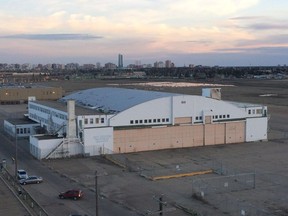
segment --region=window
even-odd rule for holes
[[[165,122],[165,118],[162,118],[162,122]]]
[[[139,120],[139,123],[142,124],[143,122],[143,120]]]
[[[198,116],[197,115],[195,119],[198,120]]]
[[[248,110],[248,114],[250,115],[251,114],[251,110]]]
[[[152,123],[152,121],[153,120],[149,119],[149,123]]]
[[[256,112],[256,114],[262,114],[262,109],[257,109]]]
[[[169,122],[169,118],[166,118],[166,122]]]
[[[84,124],[88,124],[88,119],[86,117],[84,120]]]
[[[223,115],[223,118],[226,118],[226,115]]]
[[[130,120],[130,124],[134,124],[133,120]]]
[[[157,119],[157,122],[161,122],[161,119]]]
[[[255,114],[255,110],[253,108],[253,114]]]
[[[156,123],[156,119],[153,119],[153,123]]]
[[[135,124],[138,124],[138,120],[135,120]]]
[[[104,123],[104,118],[101,118],[101,123]]]
[[[222,115],[219,115],[219,118],[222,119]]]
[[[94,123],[93,118],[90,118],[90,124],[93,124]]]
[[[231,115],[227,114],[227,118],[230,118],[230,116]]]
[[[98,124],[99,124],[99,118],[95,118],[95,123]]]
[[[146,119],[145,118],[144,123],[147,123],[149,121]]]
[[[201,117],[200,115],[199,120],[202,120],[202,116]]]

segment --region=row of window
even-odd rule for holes
[[[262,109],[249,109],[248,112],[249,116],[251,114],[262,114]]]
[[[84,124],[87,125],[89,121],[89,124],[94,124],[95,121],[95,124],[99,124],[99,123],[103,124],[105,121],[105,119],[103,118],[94,118],[96,119],[92,118],[87,119],[89,118],[85,118],[84,120]]]
[[[59,113],[55,111],[52,111],[49,109],[38,106],[37,105],[29,104],[29,109],[33,109],[43,113],[45,113],[49,115],[52,115],[58,118],[65,120],[67,120],[67,119],[66,115]]]
[[[48,120],[35,114],[31,113],[29,113],[29,118],[34,119],[39,122],[41,122],[47,124],[48,124]]]
[[[15,133],[20,134],[30,134],[30,128],[17,128],[17,132]]]
[[[222,115],[213,115],[212,118],[215,119],[226,119],[230,118],[230,115],[229,114],[225,115],[226,114]],[[200,120],[201,121],[202,120],[202,116],[196,116],[195,119],[196,121]]]
[[[226,114],[222,115],[213,115],[212,119],[213,118],[214,119],[226,119],[230,118],[230,115],[229,114],[225,115]]]
[[[139,120],[130,120],[130,124],[141,124],[145,123],[143,124],[156,123],[167,123],[169,122],[169,118],[161,118],[163,119],[157,118],[159,119],[147,119],[141,120],[143,119]]]
[[[35,114],[31,113],[29,114],[29,118],[34,119],[39,122],[46,125],[52,125],[55,130],[56,128],[56,130],[61,127],[63,126],[61,125],[60,125],[54,122],[50,122],[49,119],[46,119]]]

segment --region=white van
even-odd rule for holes
[[[19,180],[22,179],[27,179],[28,177],[28,175],[26,171],[22,169],[19,169],[17,172],[17,176]]]

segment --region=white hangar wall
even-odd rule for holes
[[[166,124],[170,124],[171,122],[171,97],[164,97],[166,98],[155,99],[132,107],[117,114],[111,118],[110,118],[109,122],[109,126],[130,126],[136,124],[135,121],[139,121],[137,124],[142,120],[142,124],[151,125],[155,124],[154,119],[161,119],[161,121],[155,123]],[[145,119],[148,120],[145,124]],[[153,121],[149,122],[149,120],[150,119]],[[163,122],[162,119],[166,119]],[[170,121],[166,121],[167,118]],[[133,121],[132,125],[131,121]]]
[[[100,128],[93,128],[85,129],[83,134],[84,154],[90,156],[104,154],[111,154],[113,151],[113,127],[104,127]]]
[[[197,121],[201,123],[203,118],[208,115],[211,116],[216,115],[229,117],[229,119],[238,119],[245,118],[246,114],[245,110],[227,102],[214,99],[197,96],[188,96],[184,95],[182,96],[174,96],[157,99],[152,100],[135,106],[121,112],[117,114],[110,118],[109,122],[109,126],[117,127],[118,126],[130,126],[138,124],[139,125],[164,125],[177,123],[183,120],[179,120],[175,122],[175,118],[189,118],[192,120],[185,119],[183,123],[193,123],[197,122],[196,117],[202,117]],[[151,122],[144,120],[148,120],[152,118]],[[152,121],[156,118],[156,122]]]
[[[227,102],[200,96],[194,96],[185,95],[181,96],[174,96],[173,99],[173,114],[174,118],[182,117],[186,117],[188,116],[194,118],[197,116],[201,116],[203,117],[208,114],[211,115],[229,115],[229,119],[235,119],[244,118],[246,114],[245,111],[234,105]],[[194,123],[195,119],[193,119]]]
[[[267,133],[268,127],[267,129],[268,121],[267,117],[262,117],[264,118],[248,118],[246,121],[246,141],[248,142],[262,140],[267,140]]]

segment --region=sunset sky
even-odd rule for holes
[[[124,66],[139,61],[143,64],[170,59],[177,67],[191,64],[198,65],[242,66],[277,65],[283,65],[288,63],[288,0],[162,0],[40,0],[0,0],[0,63],[68,63],[73,62],[83,64],[101,62],[102,65],[108,62],[117,63],[117,57],[120,52],[124,57]]]

